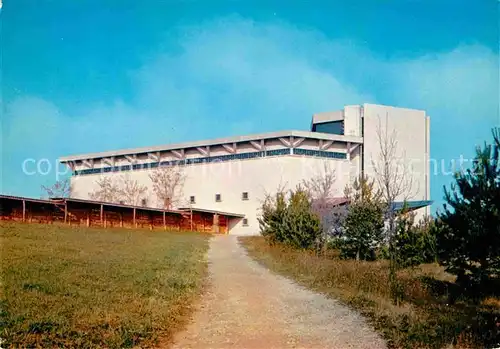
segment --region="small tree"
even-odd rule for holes
[[[119,202],[121,197],[121,193],[120,186],[111,177],[103,176],[96,180],[96,184],[97,188],[93,191],[89,192],[89,196],[92,200],[115,203]]]
[[[73,187],[69,178],[67,178],[62,180],[57,181],[52,185],[47,187],[47,186],[42,185],[41,187],[44,194],[43,196],[50,198],[69,198],[71,195]]]
[[[311,211],[311,204],[308,192],[299,185],[295,190],[290,191],[289,196],[281,186],[274,195],[267,195],[262,205],[261,216],[258,218],[260,227],[261,234],[266,237],[270,244],[283,243],[295,248],[308,249],[315,246],[321,234],[321,230],[319,218]]]
[[[138,180],[133,180],[128,176],[124,175],[121,179],[120,183],[118,186],[118,195],[121,201],[122,201],[126,204],[131,205],[138,206],[145,193],[147,192],[147,187],[139,184]]]
[[[300,186],[298,186],[295,191],[291,191],[289,202],[286,209],[283,221],[283,230],[285,234],[285,242],[292,247],[300,249],[309,249],[315,247],[321,235],[321,226],[319,218],[316,214],[312,212],[311,202],[308,193]]]
[[[261,234],[268,240],[270,244],[281,243],[285,242],[284,221],[285,214],[287,209],[286,196],[283,188],[280,187],[274,195],[266,194],[265,198],[262,204],[261,211],[261,215],[258,219]]]
[[[490,144],[485,143],[484,148],[477,147],[474,167],[465,171],[456,173],[455,178],[456,183],[452,185],[449,192],[445,187],[445,199],[444,212],[439,214],[441,228],[437,237],[440,263],[445,266],[447,271],[457,276],[457,283],[464,287],[471,284],[478,285],[486,283],[491,276],[500,276],[500,129],[495,129],[493,133],[494,143]]]
[[[413,267],[425,262],[426,256],[426,236],[424,230],[415,225],[415,215],[409,211],[407,205],[405,205],[399,214],[396,223],[394,242],[396,258],[398,268]]]
[[[184,185],[186,177],[181,166],[169,166],[167,167],[159,167],[149,174],[150,180],[151,178],[153,191],[157,197],[159,206],[166,209],[171,209],[177,206],[182,198],[183,194]]]
[[[383,214],[383,207],[378,198],[378,193],[373,189],[374,183],[369,181],[367,177],[361,177],[354,181],[352,188],[346,188],[346,194],[350,202],[348,212],[344,224],[344,240],[341,245],[341,256],[345,258],[354,258],[357,260],[374,260],[376,255],[375,251],[382,239],[384,223]]]

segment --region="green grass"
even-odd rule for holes
[[[422,265],[418,268],[403,270],[397,273],[404,302],[398,306],[391,304],[388,282],[388,265],[386,261],[366,262],[358,262],[350,260],[340,260],[334,250],[320,257],[309,251],[298,251],[282,246],[269,246],[264,237],[243,237],[239,239],[252,257],[273,271],[293,279],[303,286],[323,293],[329,297],[338,299],[361,312],[385,338],[391,348],[442,348],[452,344],[457,348],[484,348],[495,342],[500,340],[500,298],[490,297],[478,305],[473,305],[463,299],[449,306],[447,294],[453,285],[454,277],[444,272],[442,268],[435,264]]]
[[[194,233],[178,233],[117,229],[72,228],[54,225],[20,224],[2,223],[0,227],[2,252],[0,316],[0,337],[7,341],[7,346],[20,347],[77,347],[82,348],[97,347],[120,348],[137,346],[146,347],[171,343],[173,334],[185,324],[190,314],[190,306],[201,290],[206,272],[205,253],[208,247],[208,236]]]

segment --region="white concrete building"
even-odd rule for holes
[[[373,161],[379,160],[380,146],[377,129],[390,136],[393,131],[397,145],[397,158],[413,180],[412,205],[420,215],[429,213],[430,188],[429,157],[430,144],[429,133],[429,118],[424,111],[369,104],[344,107],[341,111],[313,114],[310,131],[285,131],[233,137],[202,141],[105,152],[63,157],[59,160],[72,168],[73,198],[89,199],[89,193],[95,189],[97,179],[101,176],[119,176],[125,174],[150,188],[143,201],[145,205],[156,207],[157,203],[148,174],[157,167],[181,165],[187,178],[182,193],[184,201],[180,206],[239,213],[246,216],[231,226],[229,233],[247,235],[259,233],[258,221],[259,209],[265,194],[275,191],[279,185],[285,185],[291,189],[312,174],[322,170],[326,161],[336,171],[336,195],[342,196],[345,186],[363,173],[374,177]]]

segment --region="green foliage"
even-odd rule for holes
[[[285,193],[282,189],[278,190],[274,196],[268,195],[264,201],[261,208],[261,217],[258,218],[261,234],[268,239],[268,241],[272,244],[285,241],[284,220],[287,207],[285,196]]]
[[[375,259],[376,255],[375,251],[382,239],[384,225],[383,214],[383,207],[373,189],[373,182],[369,182],[366,177],[355,181],[352,189],[346,190],[346,195],[349,195],[351,201],[349,207],[348,213],[344,223],[344,241],[341,247],[341,256],[344,258],[354,258],[358,260],[371,260]]]
[[[452,185],[450,191],[445,189],[445,201],[444,211],[439,216],[439,224],[440,228],[437,238],[439,258],[441,264],[445,266],[447,271],[458,276],[457,282],[464,285],[471,282],[479,286],[491,277],[500,276],[500,146],[499,129],[493,131],[494,144],[485,144],[484,148],[477,147],[474,167],[455,174],[456,183]]]
[[[320,236],[322,231],[319,218],[311,211],[311,203],[307,194],[302,188],[298,187],[295,191],[291,192],[286,212],[283,223],[283,229],[285,233],[285,243],[295,248],[308,249],[313,247]]]
[[[294,248],[303,249],[309,249],[315,247],[321,235],[322,231],[320,221],[318,216],[312,212],[311,201],[307,191],[298,185],[295,191],[291,191],[287,201],[284,190],[280,190],[273,196],[268,196],[262,206],[262,214],[259,220],[261,234],[272,244],[279,243],[284,243]]]
[[[398,217],[396,223],[396,234],[394,238],[395,254],[397,266],[401,268],[412,267],[425,263],[430,263],[436,261],[435,237],[433,228],[434,224],[432,219],[428,218],[415,225],[415,216],[404,208]]]

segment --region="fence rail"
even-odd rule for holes
[[[142,228],[172,230],[185,230],[225,234],[229,233],[229,221],[242,219],[243,215],[207,210],[186,209],[182,210],[167,210],[145,207],[141,207],[68,198],[46,200],[42,200],[23,197],[0,195],[0,220],[50,224],[61,223],[71,226],[80,226],[110,228],[116,227],[129,228]]]

